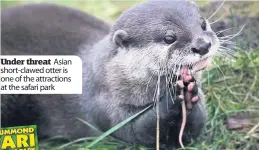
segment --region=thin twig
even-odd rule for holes
[[[159,150],[160,144],[159,145],[160,133],[159,135],[160,130],[159,121],[160,123],[159,119],[160,121],[159,114],[159,107],[160,106],[156,105],[157,117],[157,124],[156,137],[156,150]]]
[[[160,91],[160,73],[158,76],[157,91],[157,100],[156,105],[157,123],[156,138],[156,149],[159,150],[160,146],[159,140],[160,138],[160,127],[159,123],[160,125],[160,121],[159,106]]]

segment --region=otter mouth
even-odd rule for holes
[[[186,64],[176,64],[171,68],[173,73],[179,74],[183,68],[189,68],[187,69],[193,73],[196,73],[206,69],[209,65],[209,58],[207,57],[205,58],[204,58],[198,61],[192,63]],[[164,69],[161,69],[160,71],[166,74],[168,74],[168,72],[164,72]]]
[[[198,72],[203,70],[207,68],[209,64],[209,62],[208,58],[203,58],[205,59],[202,59],[190,65],[188,65],[190,70],[192,70],[194,72]]]

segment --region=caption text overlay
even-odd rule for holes
[[[0,94],[82,94],[82,62],[80,58],[76,56],[14,56],[0,55],[0,84],[1,89]]]

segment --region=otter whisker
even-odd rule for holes
[[[232,27],[230,28],[229,28],[222,30],[216,32],[216,35],[220,35],[219,34],[232,29],[237,27]]]
[[[221,44],[227,41],[229,41],[240,34],[243,30],[246,25],[243,25],[241,29],[230,38],[226,40],[223,40],[221,43]]]
[[[170,82],[168,82],[168,78],[166,76],[167,88],[169,92],[169,94],[171,98],[173,103],[174,103],[174,99],[173,99],[173,96],[172,96],[171,89],[170,89],[170,86],[169,86]],[[175,93],[172,94],[174,95]],[[175,92],[173,91],[173,92]]]
[[[222,49],[218,49],[217,53],[215,54],[221,56],[223,58],[227,56],[225,55],[230,55],[223,50]]]
[[[170,79],[171,77],[171,74],[170,69],[168,73],[168,67],[166,67],[166,72],[165,76],[166,84],[166,92],[167,106],[167,110],[169,110],[168,105],[168,92],[173,102],[173,98],[170,87],[170,80],[169,78],[168,80],[168,75]]]
[[[173,82],[173,76],[176,65],[174,63],[173,70],[172,68],[169,72],[168,78],[170,83]]]
[[[223,58],[226,56],[222,53],[224,52],[220,52],[218,51],[215,55],[214,57],[219,56],[217,57]]]
[[[230,48],[239,49],[240,48],[238,44],[230,43],[224,43],[224,45],[228,45],[232,47]]]
[[[229,54],[218,53],[215,57],[217,56],[221,58],[229,57],[227,58],[231,57],[229,58],[233,58],[235,57]]]
[[[170,79],[168,79],[168,75],[170,78],[171,74],[169,70],[168,72],[168,68],[166,63],[163,67],[165,68],[166,73],[165,73],[166,87],[166,95],[167,109],[169,112],[168,99],[168,92],[170,96],[173,101],[173,97],[171,91],[169,83],[170,85]]]
[[[224,39],[222,40],[226,39],[231,38],[237,35],[235,34],[230,34],[232,35],[221,36],[223,37],[217,37],[220,39]]]
[[[175,72],[174,72],[176,69],[176,64],[174,64],[174,68],[170,71],[169,75],[169,79],[167,76],[166,79],[168,82],[168,87],[169,93],[173,103],[174,103],[173,99],[174,99],[172,95],[172,91],[174,96],[175,94],[175,90],[173,86],[173,84],[175,76]],[[170,85],[171,83],[171,87],[170,89]]]
[[[170,76],[169,81],[171,85],[171,88],[169,87],[172,91],[173,93],[172,99],[171,97],[173,103],[175,102],[173,100],[175,99],[175,95],[176,91],[175,92],[174,82],[176,79],[174,78],[177,78],[177,68],[180,67],[176,65],[176,62],[174,65],[174,68],[171,72]]]
[[[225,16],[224,14],[223,16],[222,16],[218,19],[214,21],[209,23],[211,25],[218,22],[226,17]]]
[[[221,48],[231,51],[235,51],[227,47],[221,45],[221,46],[218,47]]]
[[[156,104],[156,100],[155,99],[157,92],[158,89],[156,88],[158,87],[157,84],[156,82],[156,84],[154,94],[152,100],[154,102],[154,106]],[[158,78],[157,81],[158,83]]]
[[[176,76],[176,80],[178,80],[181,73],[182,64],[180,60],[179,64],[177,72],[178,70],[178,72]],[[177,87],[174,87],[175,93],[176,93],[176,89],[175,88]],[[176,94],[173,95],[177,96],[176,95]],[[175,97],[175,98],[176,98],[176,97]]]
[[[227,49],[228,48],[235,49],[240,49],[240,45],[232,43],[225,43],[220,46],[228,45]]]
[[[232,48],[236,49],[240,48],[238,44],[235,43],[237,42],[228,41],[224,43],[223,42],[225,41],[221,41],[219,42],[224,44],[221,44],[220,48],[221,47],[228,48],[230,47],[226,47],[223,45],[228,45]]]
[[[235,51],[231,49],[226,47],[220,46],[219,48],[219,52],[220,51],[224,52],[228,54],[235,55]]]
[[[219,49],[218,52],[222,54],[221,55],[223,58],[227,56],[226,55],[233,57],[231,58],[236,58],[235,53],[222,49]]]
[[[174,86],[173,86],[175,81],[177,80],[178,76],[178,69],[180,66],[179,65],[177,66],[176,64],[179,64],[179,61],[176,61],[175,66],[174,71],[172,74],[171,79],[172,89],[175,96],[176,90]]]
[[[171,83],[173,84],[173,83],[176,79],[175,80],[176,76],[175,74],[177,74],[178,68],[177,69],[177,64],[179,64],[180,60],[179,59],[180,55],[178,55],[175,60],[174,67],[171,72],[171,74],[170,78],[169,78]],[[178,66],[179,68],[179,65]],[[175,94],[175,91],[174,92]]]
[[[167,79],[168,73],[168,68],[167,68],[165,76],[165,80],[166,84],[165,82],[166,86],[165,84],[166,88],[166,92],[165,90],[166,94],[166,100],[167,106],[167,110],[169,113],[169,109],[168,96],[168,90],[170,93],[169,89],[170,91],[169,87],[168,78]]]
[[[225,0],[220,4],[220,5],[216,11],[209,17],[206,19],[209,20],[210,19],[218,12],[225,2]]]
[[[146,92],[148,92],[149,85],[155,74],[152,74],[147,84],[146,88]]]
[[[219,39],[220,42],[222,42],[226,41],[226,43],[237,43],[235,42],[230,40],[228,41]]]

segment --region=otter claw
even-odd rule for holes
[[[179,88],[183,89],[184,87],[184,85],[183,80],[178,80],[176,83],[178,87]]]
[[[191,75],[184,69],[182,72],[182,74],[180,80],[176,81],[177,90],[176,95],[179,99],[183,97],[184,101],[185,99],[187,109],[192,109],[193,106],[192,105],[198,102],[200,98],[199,99],[198,92],[198,87],[195,81],[195,80],[192,75]]]
[[[190,85],[187,86],[187,90],[190,92],[192,92],[195,85],[195,84],[196,83],[192,82],[188,84]]]
[[[178,98],[178,100],[182,100],[180,101],[184,100],[184,96],[183,95],[179,95]]]
[[[199,100],[199,96],[194,96],[192,99],[193,104],[194,103],[197,103]]]

